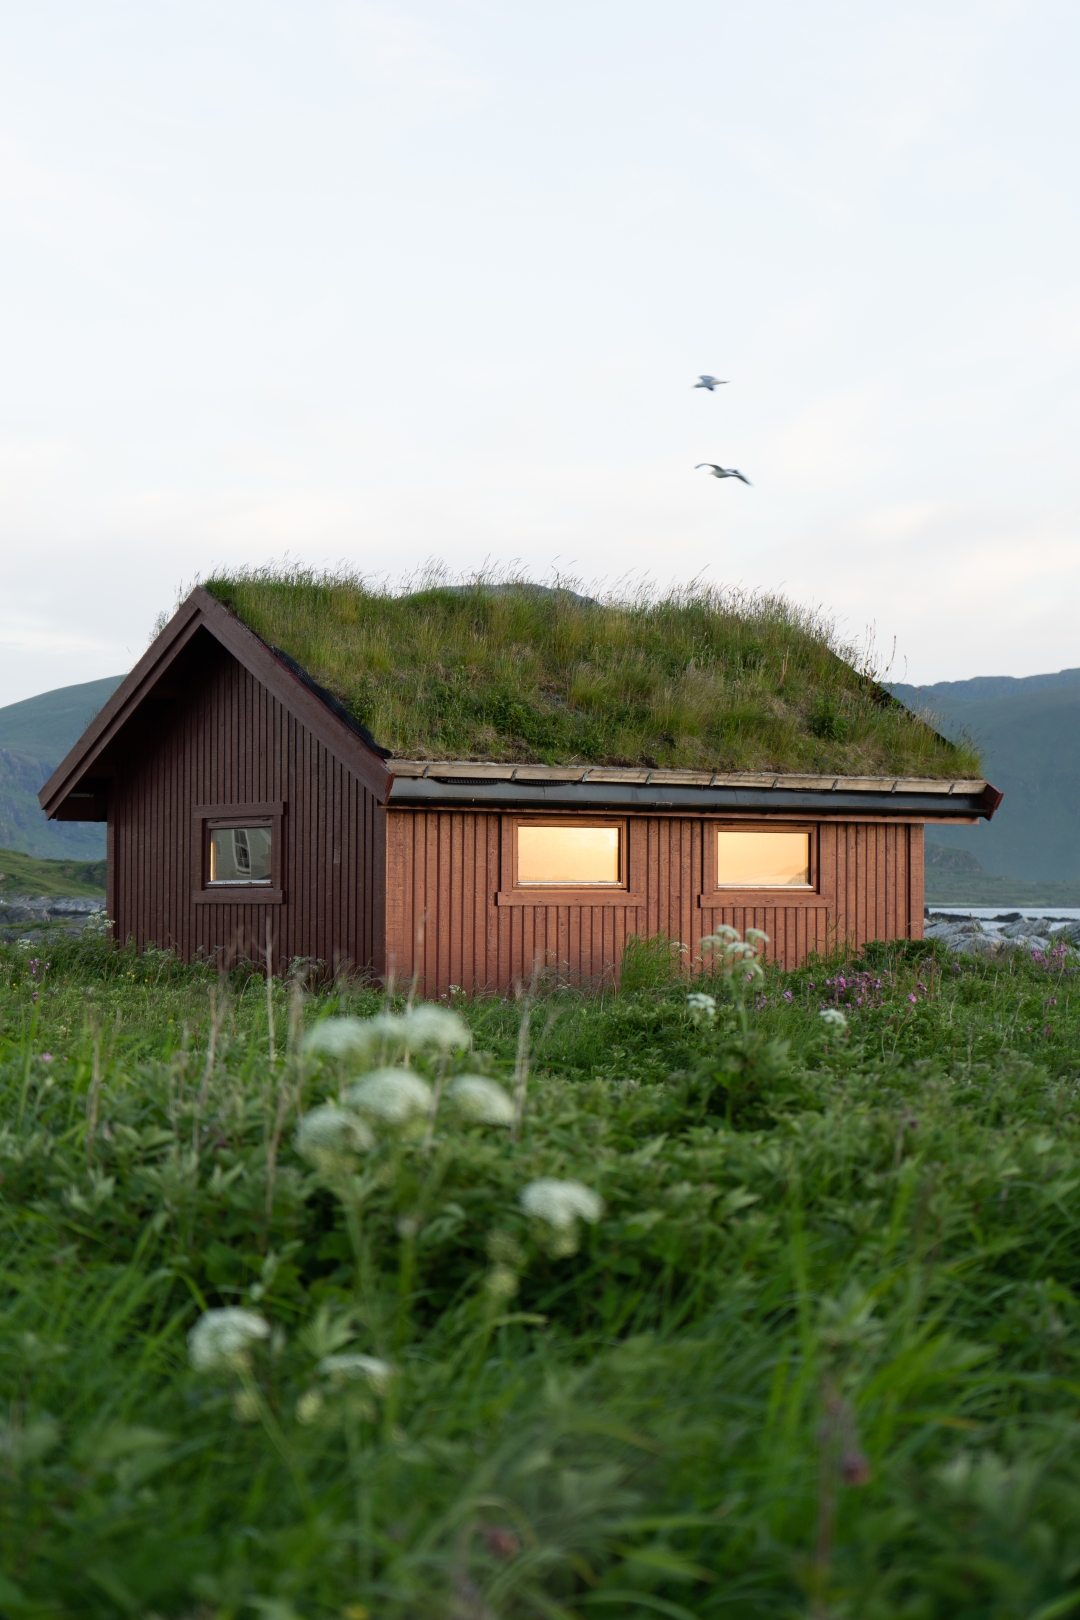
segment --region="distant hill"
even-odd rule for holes
[[[927,827],[927,839],[947,848],[970,850],[986,874],[1036,882],[1080,881],[1080,668],[1055,673],[1021,678],[984,677],[920,687],[897,683],[890,689],[907,705],[936,717],[939,728],[953,738],[967,733],[982,750],[984,773],[1006,796],[992,823],[969,827]],[[953,885],[962,881],[954,867]]]
[[[0,847],[0,900],[8,900],[17,896],[41,897],[95,897],[105,894],[106,860],[90,861],[42,859]]]
[[[106,836],[104,823],[48,822],[38,805],[37,792],[123,678],[117,676],[61,688],[0,708],[0,846],[37,857],[97,860],[105,855]]]

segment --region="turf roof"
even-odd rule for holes
[[[839,643],[827,622],[780,599],[692,587],[660,599],[597,602],[568,590],[480,580],[459,587],[436,583],[398,595],[353,576],[259,570],[213,577],[204,587],[270,645],[280,648],[334,694],[396,757],[927,777],[978,777],[979,757],[970,745],[948,743],[853,664],[853,650]]]

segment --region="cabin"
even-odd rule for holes
[[[668,935],[696,962],[701,939],[722,923],[766,932],[770,957],[789,968],[836,943],[922,937],[924,826],[989,819],[1002,797],[980,775],[973,751],[947,741],[858,669],[822,624],[781,603],[692,592],[658,603],[602,604],[564,590],[509,583],[379,594],[356,580],[252,572],[195,588],[40,791],[48,817],[108,822],[107,910],[119,940],[283,968],[297,958],[398,983],[416,981],[422,994],[504,992],[546,970],[583,985],[615,980],[627,936]]]

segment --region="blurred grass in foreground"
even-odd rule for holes
[[[441,1110],[434,1131],[372,1119],[372,1148],[313,1169],[292,1147],[298,1115],[347,1096],[364,1062],[303,1054],[302,1031],[340,1014],[376,1015],[383,999],[364,988],[306,995],[236,973],[230,978],[85,940],[0,950],[0,1378],[0,1613],[13,1617],[342,1617],[827,1616],[1052,1620],[1080,1609],[1080,1045],[1075,968],[955,960],[936,947],[910,944],[763,980],[739,1019],[719,978],[693,984],[719,1004],[691,1011],[674,963],[624,996],[543,993],[529,1010],[495,999],[457,1005],[473,1032],[473,1051],[413,1057],[415,1077],[448,1088],[458,1070],[498,1081],[525,1106],[520,1134]],[[229,1305],[258,1312],[272,1331],[215,1372],[191,1367],[185,1337],[204,1311]],[[559,1233],[520,1206],[522,1188],[540,1178],[577,1179],[605,1200],[602,1219]],[[848,1029],[821,1020],[821,1007],[842,1009]]]

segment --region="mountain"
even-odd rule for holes
[[[890,688],[903,703],[933,717],[939,729],[952,738],[967,734],[982,751],[984,773],[1006,795],[992,822],[971,827],[927,827],[927,840],[948,848],[971,851],[986,873],[1034,882],[1080,880],[1080,668],[1050,674],[1025,677],[982,677],[921,687],[898,683]]]
[[[104,823],[49,822],[39,807],[36,793],[124,677],[116,676],[58,689],[0,708],[0,847],[38,857],[96,860],[105,855],[106,835]]]

